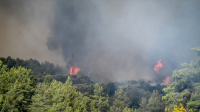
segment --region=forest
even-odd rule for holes
[[[138,80],[132,80],[121,82],[95,83],[95,81],[90,79],[90,76],[85,75],[83,71],[79,71],[77,75],[70,75],[68,70],[52,63],[47,62],[41,63],[34,59],[24,60],[18,58],[14,59],[9,56],[7,58],[1,57],[0,60],[0,108],[1,112],[39,112],[113,112],[199,112],[200,110],[200,47],[192,48],[192,50],[197,53],[197,62],[191,61],[190,65],[186,63],[181,64],[182,69],[174,70],[172,75],[173,81],[171,85],[162,85],[160,84],[152,85],[150,81],[144,79]]]

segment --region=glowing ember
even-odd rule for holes
[[[162,81],[166,83],[164,84],[171,84],[171,80],[170,82],[171,77],[166,77],[166,79]]]
[[[164,63],[164,61],[163,63],[161,58],[157,63],[157,65],[155,65],[154,70],[155,71],[158,73],[160,67],[161,69],[162,67]]]
[[[80,70],[81,69],[75,66],[72,66],[70,69],[70,75],[76,75]]]

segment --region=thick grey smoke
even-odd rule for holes
[[[46,47],[47,38],[49,37],[51,29],[51,24],[53,19],[52,6],[54,2],[53,1],[39,0],[0,0],[0,57],[4,57],[11,56],[12,58],[16,58],[29,59],[31,58],[39,60],[41,62],[47,61],[52,62],[56,64],[62,65],[66,65],[65,64],[62,57],[59,53],[61,54],[61,50],[57,50],[57,54],[49,50],[47,46]]]
[[[62,49],[64,59],[66,60],[68,66],[73,65],[77,65],[85,69],[94,71],[102,75],[105,79],[116,80],[128,79],[149,78],[154,76],[155,72],[153,71],[153,67],[159,59],[162,59],[165,63],[162,70],[162,74],[169,76],[171,75],[173,70],[180,68],[180,64],[191,60],[196,58],[194,53],[191,50],[192,47],[196,47],[200,45],[200,31],[199,33],[200,25],[200,12],[199,14],[200,6],[200,1],[186,1],[181,0],[173,1],[159,1],[155,0],[147,1],[138,1],[128,0],[124,1],[120,0],[103,0],[99,1],[87,0],[61,0],[56,2],[54,9],[55,15],[52,30],[52,34],[48,39],[48,47],[52,50]]]
[[[9,51],[9,48],[16,46],[26,46],[19,50],[15,49],[14,54],[25,53],[21,51],[33,51],[31,56],[35,57],[42,60],[41,57],[47,57],[48,60],[59,60],[52,62],[62,63],[59,53],[61,53],[67,66],[77,65],[88,73],[95,72],[99,74],[103,79],[116,81],[128,79],[135,79],[144,78],[151,79],[156,76],[153,69],[158,60],[161,59],[165,62],[163,67],[160,71],[161,75],[171,76],[174,69],[179,69],[181,63],[188,63],[192,60],[196,60],[196,56],[191,49],[200,45],[200,12],[200,0],[168,0],[164,1],[152,0],[144,1],[140,0],[54,0],[39,0],[33,1],[19,0],[20,2],[9,0],[7,1],[12,1],[11,4],[0,2],[0,10],[2,13],[4,22],[0,23],[3,28],[1,26],[0,35],[5,34],[1,37],[0,45],[8,45],[1,42],[5,40],[11,45],[6,50],[0,47],[1,51]],[[20,30],[17,32],[24,32],[20,35],[14,31],[21,40],[20,44],[15,44],[10,40],[14,39],[15,41],[12,29]],[[46,47],[50,50],[55,52],[54,56],[48,51]],[[29,45],[31,44],[30,40],[34,41],[34,45]],[[11,29],[8,23],[12,25],[15,24]],[[5,31],[9,33],[1,33]],[[43,46],[45,42],[47,45]]]

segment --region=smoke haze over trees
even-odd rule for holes
[[[124,1],[116,0],[115,1],[109,0],[93,1],[95,0],[36,0],[32,1],[20,0],[16,1],[12,0],[0,0],[0,57],[4,57],[11,56],[17,58],[17,57],[25,59],[33,58],[42,62],[47,60],[56,64],[63,65],[67,67],[74,65],[78,66],[86,71],[86,73],[95,72],[101,75],[104,80],[111,80],[116,81],[128,79],[136,79],[143,78],[152,79],[156,76],[153,68],[156,63],[161,58],[165,63],[162,69],[161,74],[168,76],[172,76],[172,71],[180,68],[180,64],[185,62],[189,63],[191,59],[195,60],[196,58],[195,54],[190,49],[200,45],[200,12],[200,1],[196,0],[158,1],[154,0],[148,1],[136,1],[128,0]]]
[[[36,60],[32,60],[32,59],[24,61],[19,59],[13,59],[10,57],[5,58],[1,58],[0,63],[0,110],[5,112],[10,111],[34,111],[66,111],[89,112],[165,112],[170,112],[174,111],[179,112],[185,111],[183,112],[198,112],[200,108],[199,97],[199,90],[200,86],[199,81],[200,77],[200,47],[195,47],[197,48],[192,48],[196,53],[198,57],[196,62],[193,61],[189,64],[185,63],[181,64],[182,68],[173,72],[173,76],[174,82],[166,87],[158,84],[155,86],[151,86],[149,83],[152,81],[147,81],[142,80],[136,81],[128,81],[128,85],[117,83],[110,82],[106,84],[104,83],[95,84],[89,83],[80,84],[81,81],[78,81],[78,84],[74,84],[70,78],[76,78],[84,76],[84,74],[70,75],[63,83],[54,79],[53,80],[53,75],[46,75],[44,80],[41,84],[36,82],[37,78],[32,71],[36,68],[41,67],[40,63]],[[28,70],[18,65],[26,65],[26,67],[32,65],[33,68]],[[163,88],[164,94],[160,94],[159,90]],[[45,65],[54,65],[51,63],[47,63],[46,61]],[[2,64],[6,63],[7,65]],[[180,106],[178,107],[178,103]]]

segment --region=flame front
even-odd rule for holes
[[[159,76],[159,69],[163,67],[163,64],[166,63],[161,60],[163,59],[160,59],[157,63],[154,68],[154,71],[158,74],[156,74],[158,78],[159,78],[164,79],[162,81],[166,84],[171,84],[171,80],[170,82],[171,77],[166,77],[166,79],[164,81],[165,76],[164,74],[162,78]]]
[[[76,75],[80,70],[81,69],[75,66],[72,66],[70,69],[70,75]]]
[[[157,63],[157,65],[155,65],[154,70],[155,71],[158,73],[160,67],[161,69],[162,67],[164,63],[164,61],[163,63],[161,58]]]
[[[171,77],[166,77],[166,79],[162,81],[166,83],[164,84],[171,84],[171,80],[170,82]]]

